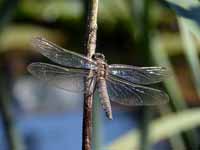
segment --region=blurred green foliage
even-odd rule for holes
[[[199,116],[200,111],[197,107],[196,109],[185,110],[180,112],[176,114],[171,114],[156,120],[152,121],[149,126],[150,130],[149,128],[150,133],[149,134],[150,138],[149,139],[152,144],[157,142],[161,140],[166,140],[164,139],[169,138],[175,136],[180,133],[199,126],[200,124]],[[138,149],[139,145],[139,132],[138,130],[134,130],[121,137],[117,140],[110,146],[107,148],[110,150],[118,150],[126,148],[127,149]],[[180,149],[180,147],[176,148],[179,149]]]

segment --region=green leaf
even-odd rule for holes
[[[177,5],[187,9],[188,8],[194,6],[199,6],[200,4],[198,0],[166,0],[166,1],[174,4],[178,4]]]
[[[198,108],[194,109],[186,110],[180,112],[176,114],[171,114],[167,116],[163,117],[152,122],[149,127],[149,137],[150,141],[152,144],[164,139],[169,138],[178,134],[182,132],[196,127],[200,125],[200,118],[199,120],[200,113],[200,109]],[[119,138],[110,145],[108,147],[109,150],[116,150],[127,149],[125,150],[137,149],[139,145],[139,130],[136,129],[131,131]]]
[[[195,28],[190,28],[190,26],[188,26],[188,23],[195,25],[195,24],[191,22],[186,19],[181,17],[182,18],[178,18],[178,21],[181,35],[183,43],[183,48],[186,55],[186,57],[191,68],[191,69],[193,76],[193,81],[196,87],[197,92],[200,97],[200,79],[199,81],[200,73],[200,62],[198,56],[198,52],[195,44],[194,39],[191,33],[191,31]],[[193,32],[194,34],[194,31]]]

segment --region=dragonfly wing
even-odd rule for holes
[[[54,62],[64,66],[72,67],[77,68],[81,68],[92,69],[96,68],[96,64],[90,59],[84,56],[79,54],[65,49],[60,47],[57,45],[45,39],[40,37],[37,37],[33,39],[32,42],[33,47],[35,47],[40,53]]]
[[[111,101],[121,104],[129,106],[140,105],[157,105],[164,104],[169,101],[168,95],[162,91],[155,89],[143,86],[138,85],[125,81],[117,79],[114,77],[109,77],[107,80],[107,88],[109,96]]]
[[[114,65],[109,65],[109,69],[111,74],[128,81],[137,84],[147,85],[150,84],[157,83],[165,79],[169,74],[167,69],[163,67],[139,67],[127,65],[113,64]]]
[[[77,69],[65,68],[58,66],[44,63],[36,62],[38,63],[33,63],[28,66],[28,70],[31,74],[40,79],[59,88],[69,91],[74,92],[84,92],[84,77],[88,76],[88,72],[87,70]]]

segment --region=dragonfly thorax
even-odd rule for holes
[[[96,72],[97,74],[97,78],[100,79],[105,79],[107,75],[108,66],[106,62],[105,61],[105,56],[103,54],[99,53],[95,53],[92,57],[92,59],[96,62],[97,66]]]
[[[97,70],[96,71],[98,80],[99,79],[106,79],[108,74],[108,66],[104,61],[98,60],[97,61]]]

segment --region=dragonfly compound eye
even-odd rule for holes
[[[105,56],[103,54],[99,53],[95,53],[92,57],[92,59],[96,60],[101,59],[101,60],[105,60]]]

